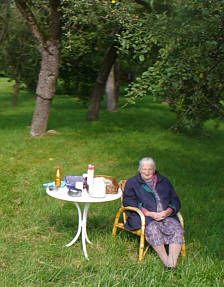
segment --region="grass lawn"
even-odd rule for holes
[[[167,105],[153,103],[149,98],[131,107],[120,109],[115,113],[107,113],[103,102],[99,122],[86,122],[87,109],[78,100],[64,95],[57,95],[53,100],[48,129],[57,131],[38,138],[30,138],[29,133],[35,101],[29,93],[22,91],[19,97],[17,107],[11,107],[13,92],[12,84],[4,78],[0,78],[0,181],[1,185],[0,224],[0,286],[12,287],[17,286],[64,286],[82,286],[86,287],[109,286],[147,286],[159,287],[196,286],[224,286],[224,249],[223,238],[224,225],[223,221],[224,205],[224,122],[216,130],[212,121],[207,122],[202,136],[183,135],[170,129],[175,123],[175,115],[170,112]],[[95,163],[95,173],[115,176],[117,180],[126,179],[136,174],[139,158],[150,156],[156,160],[158,170],[171,180],[182,202],[182,214],[185,220],[187,257],[184,262],[180,256],[177,273],[167,272],[153,250],[147,254],[144,263],[138,263],[138,238],[122,231],[113,239],[111,235],[114,218],[120,204],[119,200],[107,203],[90,205],[88,216],[88,236],[94,244],[86,246],[90,261],[85,260],[81,247],[81,239],[69,248],[64,247],[73,237],[77,227],[77,214],[74,204],[54,199],[47,196],[42,184],[54,180],[57,165],[61,165],[62,175],[82,175],[87,169],[88,163]],[[122,98],[119,105],[125,102]]]

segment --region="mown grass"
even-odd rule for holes
[[[1,190],[0,219],[0,286],[47,286],[148,286],[223,286],[223,261],[224,249],[223,245],[224,177],[224,123],[216,130],[212,121],[207,123],[203,135],[195,136],[184,135],[170,129],[175,123],[175,116],[169,112],[167,105],[162,105],[147,99],[133,107],[122,109],[115,113],[107,113],[103,102],[99,122],[86,122],[86,108],[76,99],[59,95],[53,101],[48,128],[57,132],[56,134],[47,134],[41,138],[30,138],[29,129],[35,104],[33,96],[23,90],[20,94],[17,107],[11,107],[12,93],[12,84],[2,77],[0,83],[0,174]],[[69,248],[63,246],[73,238],[77,225],[77,216],[74,204],[54,199],[47,196],[42,184],[54,180],[57,165],[61,165],[62,175],[80,175],[86,171],[88,163],[94,163],[96,173],[115,176],[118,180],[130,177],[136,173],[138,162],[143,156],[152,156],[156,160],[159,171],[171,179],[182,201],[182,212],[185,222],[187,249],[187,258],[184,262],[180,256],[178,272],[174,273],[165,271],[162,264],[153,251],[147,255],[143,264],[138,264],[138,238],[123,232],[113,239],[111,234],[114,218],[120,204],[119,200],[107,203],[90,205],[88,217],[88,235],[93,244],[87,246],[89,261],[85,260],[81,247],[81,240]],[[121,98],[120,105],[125,101]]]

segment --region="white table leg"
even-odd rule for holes
[[[76,202],[74,202],[76,206],[78,213],[78,217],[79,221],[78,224],[78,228],[77,232],[75,236],[72,240],[72,241],[67,244],[66,243],[66,247],[70,247],[72,245],[76,242],[80,235],[82,227],[82,217],[81,210],[78,203]]]
[[[89,243],[91,243],[89,239],[88,238],[87,234],[86,229],[87,218],[88,210],[90,203],[86,203],[84,207],[83,213],[82,228],[82,246],[84,254],[86,259],[89,260],[86,248],[86,240]]]
[[[78,230],[75,236],[72,241],[65,245],[68,247],[75,243],[79,237],[82,230],[82,246],[85,257],[89,261],[88,256],[86,248],[86,241],[91,244],[91,242],[88,237],[86,229],[87,219],[88,210],[90,203],[86,203],[83,210],[83,214],[82,216],[81,210],[78,203],[76,202],[74,202],[76,206],[78,213],[79,221],[78,226]]]
[[[83,214],[83,225],[82,229],[83,228],[82,232],[84,232],[86,241],[91,244],[93,243],[89,240],[86,229],[87,219],[88,210],[90,203],[86,203],[84,207]]]

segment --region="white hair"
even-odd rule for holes
[[[138,171],[140,172],[141,169],[143,164],[146,163],[147,163],[153,166],[154,170],[156,169],[156,165],[154,160],[153,159],[149,157],[144,157],[146,158],[142,158],[139,162],[139,166]]]

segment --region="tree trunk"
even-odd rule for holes
[[[115,62],[117,55],[117,50],[116,45],[118,44],[114,42],[107,50],[104,56],[103,63],[97,78],[93,93],[92,94],[89,106],[88,111],[87,119],[90,121],[94,121],[98,120],[99,113],[100,101],[104,92],[106,83],[108,77],[112,67]]]
[[[111,112],[115,112],[117,109],[117,100],[118,102],[117,93],[115,77],[115,73],[114,64],[112,67],[106,83],[106,88],[107,106],[107,110]]]
[[[12,104],[12,105],[14,108],[17,104],[18,97],[21,83],[18,81],[15,83],[14,92],[14,94]]]
[[[39,6],[23,0],[15,0],[17,8],[18,8],[26,21],[31,30],[33,34],[39,42],[39,52],[41,53],[42,59],[38,82],[36,90],[36,105],[35,110],[33,116],[30,134],[31,136],[36,137],[46,132],[49,115],[50,112],[51,102],[54,96],[56,90],[57,76],[58,78],[60,60],[61,50],[61,13],[60,9],[61,5],[61,0],[49,0],[45,3],[49,9],[49,19],[50,27],[48,35],[43,32],[33,12],[35,8],[39,9]],[[45,29],[48,30],[48,24]]]
[[[51,102],[55,94],[60,61],[60,45],[54,42],[48,41],[48,45],[47,49],[40,47],[42,57],[41,68],[40,72],[37,86],[36,91],[36,105],[32,121],[30,135],[34,137],[39,136],[45,132],[47,128],[48,120],[50,112]]]

